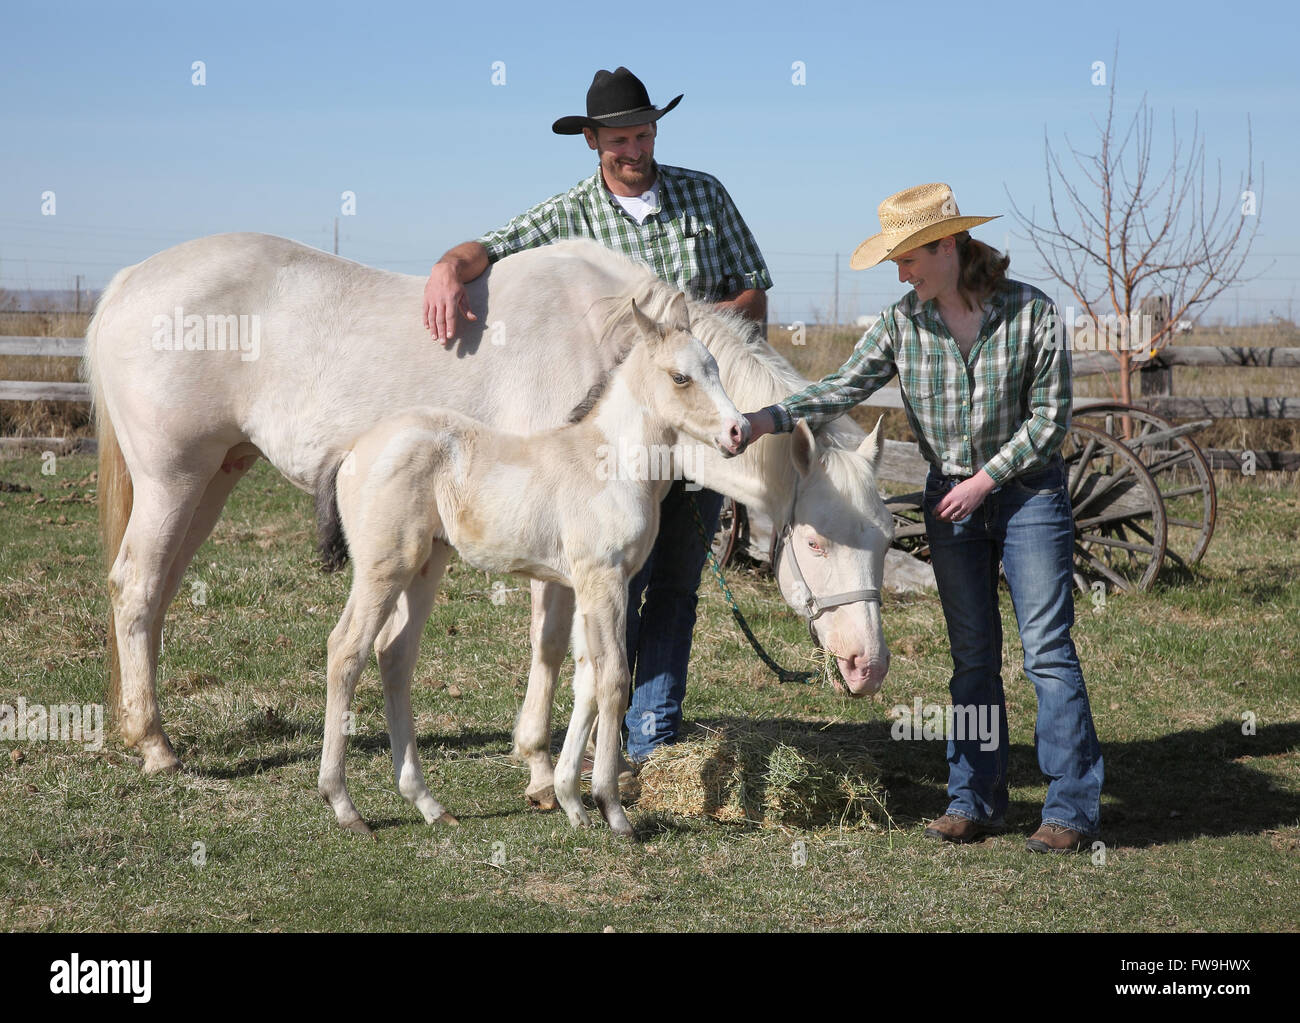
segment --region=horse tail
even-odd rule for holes
[[[349,554],[338,506],[337,491],[337,476],[347,451],[331,456],[318,476],[315,491],[316,518],[318,538],[318,550],[322,572],[330,573],[340,570],[348,559]]]
[[[106,571],[110,571],[118,555],[133,505],[133,482],[121,449],[104,394],[98,367],[101,357],[99,350],[105,312],[134,267],[127,267],[115,276],[100,297],[87,330],[82,375],[90,385],[98,449],[98,507],[102,549]],[[110,712],[115,714],[120,704],[121,671],[110,583],[107,631],[107,649],[109,680],[107,696]]]

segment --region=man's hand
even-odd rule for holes
[[[487,251],[479,242],[467,242],[450,250],[433,266],[424,291],[423,313],[425,326],[431,333],[433,339],[441,342],[445,348],[457,336],[460,316],[470,321],[476,321],[477,317],[470,308],[463,283],[475,279],[488,267]]]
[[[959,484],[946,494],[935,508],[935,514],[939,519],[950,522],[965,518],[978,509],[988,495],[998,484],[982,469],[970,479]]]
[[[444,263],[438,263],[433,267],[424,291],[424,323],[434,339],[446,346],[456,337],[458,328],[457,317],[462,316],[471,321],[478,319],[469,308],[467,296],[464,288],[449,265]]]

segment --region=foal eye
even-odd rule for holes
[[[674,383],[679,386],[685,386],[691,382],[691,378],[686,375],[674,372],[671,375]]]

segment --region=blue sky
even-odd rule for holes
[[[1092,150],[1107,96],[1090,81],[1098,59],[1116,79],[1123,113],[1145,94],[1165,143],[1171,114],[1185,133],[1198,118],[1211,171],[1222,164],[1224,201],[1235,201],[1251,117],[1262,221],[1249,270],[1260,275],[1206,314],[1232,321],[1300,313],[1300,216],[1292,193],[1300,149],[1300,78],[1293,53],[1300,14],[1278,2],[1231,10],[1220,3],[954,4],[791,3],[610,5],[494,3],[477,6],[430,3],[9,3],[0,38],[0,287],[64,287],[79,273],[96,288],[118,268],[187,238],[227,230],[263,230],[329,248],[343,190],[356,192],[357,215],[341,218],[341,254],[375,265],[420,274],[444,251],[592,173],[594,158],[581,140],[550,133],[553,118],[581,111],[593,70],[625,63],[643,79],[658,105],[682,91],[686,98],[662,123],[656,154],[662,162],[708,170],[724,181],[767,256],[776,282],[772,308],[785,320],[831,312],[834,254],[841,253],[840,317],[877,310],[903,293],[890,266],[851,274],[847,254],[877,228],[876,204],[889,193],[927,180],[950,182],[964,214],[1009,213],[1008,191],[1025,209],[1046,203],[1043,138]],[[1032,278],[1042,271],[1008,215],[975,233],[1012,253],[1014,274]],[[41,216],[41,194],[55,191],[57,215]],[[195,60],[206,63],[206,86],[190,84]],[[793,62],[804,62],[806,85],[792,85]],[[497,61],[504,62],[505,85],[491,84]]]

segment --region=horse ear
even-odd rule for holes
[[[878,474],[884,451],[884,440],[881,436],[881,427],[884,419],[883,414],[878,418],[875,428],[863,441],[857,450],[867,461],[874,474]]]
[[[683,292],[678,292],[674,299],[670,303],[666,322],[676,329],[685,332],[690,333],[690,320],[686,297]]]
[[[805,420],[797,420],[792,436],[791,457],[792,461],[797,471],[802,478],[807,478],[818,458],[816,441],[810,428]]]
[[[661,335],[656,323],[639,309],[634,299],[630,300],[631,309],[636,325],[647,341],[652,342],[660,340]]]

